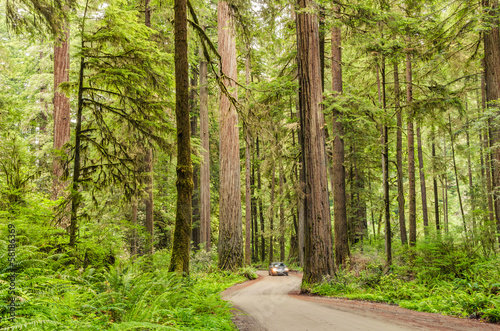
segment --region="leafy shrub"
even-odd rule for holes
[[[351,269],[338,271],[336,275],[312,287],[312,292],[316,294],[382,302],[394,303],[408,309],[474,318],[479,318],[492,322],[500,322],[500,285],[498,281],[500,277],[500,261],[494,258],[490,259],[480,259],[476,254],[469,254],[469,248],[462,243],[453,242],[450,238],[446,238],[441,242],[426,242],[416,248],[411,265],[405,264],[394,265],[390,273],[384,274],[382,267],[384,261],[375,255],[367,254],[360,261],[355,251],[351,257]]]
[[[238,274],[248,279],[249,280],[258,279],[257,270],[251,266],[245,266],[247,267],[240,268],[238,272]]]

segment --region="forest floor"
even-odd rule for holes
[[[232,302],[235,307],[233,321],[238,329],[251,331],[266,330],[349,330],[382,330],[386,331],[399,330],[451,330],[500,330],[500,325],[481,322],[477,320],[463,319],[432,313],[427,313],[409,310],[393,305],[360,301],[299,294],[302,274],[292,273],[288,276],[268,276],[267,271],[258,271],[258,279],[234,286],[223,292],[223,298]]]

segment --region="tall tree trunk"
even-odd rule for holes
[[[432,130],[432,147],[431,145],[432,153],[433,177],[433,189],[434,193],[435,215],[435,220],[436,230],[439,236],[440,232],[439,203],[438,189],[437,178],[436,160],[435,135],[435,129],[433,125]]]
[[[274,237],[274,226],[275,206],[274,208],[275,202],[275,188],[276,184],[275,175],[275,166],[273,163],[272,167],[271,190],[270,209],[269,207],[270,212],[269,221],[270,228],[269,243],[269,264],[274,261],[274,249],[273,245]]]
[[[498,14],[498,0],[483,0],[483,8],[488,25],[492,30],[482,31],[484,47],[485,82],[486,86],[486,100],[488,107],[494,108],[499,112],[497,101],[500,97],[500,34]],[[493,182],[493,190],[497,229],[498,241],[500,243],[500,190],[500,146],[500,125],[496,119],[491,128],[491,132],[490,137],[492,141],[492,164],[493,172],[492,176]]]
[[[247,131],[246,138],[245,163],[245,226],[245,264],[250,266],[251,262],[251,245],[252,213],[251,193],[250,176],[250,137]]]
[[[490,134],[490,120],[488,120],[487,127],[484,131],[484,136],[483,143],[485,154],[485,172],[486,186],[488,206],[488,221],[489,225],[488,228],[495,226],[495,214],[493,198],[492,185],[493,181],[492,179],[491,150],[490,141],[491,143]],[[486,88],[485,84],[484,71],[481,80],[481,99],[482,109],[486,111]],[[494,229],[492,229],[492,234],[494,234]],[[489,232],[489,228],[487,231]],[[493,240],[495,239],[491,238]]]
[[[224,93],[221,93],[220,106],[220,185],[219,214],[219,243],[218,247],[219,261],[219,267],[224,270],[235,269],[243,265],[243,248],[240,179],[239,148],[239,138],[238,117],[235,107]],[[223,81],[229,92],[235,90],[232,96],[236,99],[236,82],[237,78],[235,30],[232,9],[226,1],[218,1],[218,44],[222,65],[222,71],[227,78]]]
[[[249,130],[250,129],[246,128],[246,133],[245,166],[245,231],[245,264],[250,266],[251,262],[251,232],[252,226],[251,222],[252,218],[251,196],[250,191],[251,191],[250,178],[250,143],[251,139],[249,134]],[[248,44],[247,49],[245,77],[245,82],[248,87],[250,80],[250,49]],[[247,102],[247,106],[249,103],[249,90],[247,90],[246,96]]]
[[[145,252],[149,254],[153,254],[154,232],[154,211],[153,188],[153,152],[151,148],[147,148],[145,155],[144,162],[144,170],[146,174],[145,184],[146,184],[145,188],[146,194],[145,202],[146,216],[145,224],[147,237],[146,238]],[[149,0],[145,0],[145,24],[147,27],[151,27],[151,23],[150,21],[151,15],[151,11],[149,5]]]
[[[325,20],[325,9],[322,5],[319,8],[319,18],[318,22],[319,26],[318,28],[319,36],[319,49],[320,61],[321,81],[321,88],[322,92],[324,92],[325,70],[325,37],[326,33]]]
[[[280,261],[284,261],[285,259],[285,221],[284,208],[283,189],[284,181],[283,168],[280,160],[280,164],[279,171],[280,171],[279,178],[279,189],[280,205],[279,210],[280,216],[279,235],[280,257]]]
[[[137,195],[135,192],[132,198],[132,205],[131,220],[131,224],[132,228],[130,242],[130,255],[133,256],[137,255],[138,251],[138,247],[137,224],[137,220],[138,206]]]
[[[404,209],[405,202],[404,195],[403,172],[403,163],[402,140],[402,133],[403,129],[402,118],[402,111],[400,105],[400,91],[399,78],[398,65],[396,61],[394,64],[394,78],[395,100],[395,104],[397,120],[396,150],[397,175],[398,195],[398,211],[399,223],[401,242],[403,246],[407,245],[407,235],[405,219],[405,207]]]
[[[75,133],[75,147],[73,167],[73,179],[71,191],[71,209],[69,229],[70,240],[69,241],[69,247],[75,247],[76,245],[78,228],[78,210],[81,198],[79,180],[81,173],[81,135],[83,107],[83,92],[84,72],[85,64],[83,55],[80,60],[78,95],[77,103],[78,103]],[[82,49],[83,47],[83,35],[84,31],[82,27]],[[86,17],[87,7],[85,9],[84,19]]]
[[[476,235],[477,228],[476,223],[476,218],[474,213],[475,207],[475,196],[473,190],[473,179],[472,172],[470,143],[470,139],[469,132],[470,126],[468,116],[468,105],[466,100],[466,117],[467,125],[466,132],[467,160],[468,175],[469,185],[469,193],[471,213],[472,223],[472,239],[474,243]]]
[[[410,246],[416,246],[416,200],[415,167],[414,144],[414,128],[413,124],[414,116],[414,112],[412,108],[412,78],[411,55],[408,51],[406,55],[406,70],[407,92],[408,116],[407,130],[408,150],[408,159],[409,201],[409,238]]]
[[[390,207],[389,184],[389,154],[388,129],[386,109],[386,84],[385,61],[385,57],[382,55],[382,105],[384,112],[384,117],[382,141],[383,151],[383,155],[382,159],[383,163],[383,181],[385,220],[385,249],[388,268],[392,265],[392,237],[390,217]]]
[[[252,232],[252,261],[258,261],[259,257],[259,240],[258,233],[259,235],[258,226],[258,221],[257,204],[255,194],[255,158],[253,157],[252,167],[251,184],[251,194],[252,198],[251,202],[252,206],[251,205],[252,211],[251,213],[252,217],[252,225],[253,223]]]
[[[326,160],[324,144],[323,119],[321,105],[322,101],[319,47],[318,19],[311,11],[313,3],[309,0],[298,0],[297,29],[298,63],[299,74],[301,123],[304,147],[304,163],[306,179],[305,198],[305,260],[303,282],[311,284],[321,281],[323,277],[333,273],[331,222],[328,198]]]
[[[204,245],[205,249],[209,252],[211,245],[211,233],[210,210],[210,164],[209,141],[209,123],[207,78],[208,76],[207,63],[203,53],[203,48],[200,48],[199,90],[200,126],[200,136],[202,148],[202,157],[200,169],[200,240]]]
[[[199,250],[201,241],[200,212],[200,208],[199,197],[200,193],[199,186],[199,176],[200,168],[199,164],[193,164],[193,184],[192,207],[192,236],[193,246],[194,250]],[[199,116],[196,105],[196,95],[197,83],[198,79],[197,77],[196,70],[192,70],[191,84],[189,96],[190,101],[191,121],[191,135],[195,140],[198,136],[198,118]]]
[[[461,195],[457,168],[455,152],[454,141],[454,136],[452,128],[451,117],[451,115],[449,115],[449,131],[451,142],[452,154],[452,158],[454,171],[458,197],[461,215],[465,234],[467,236],[468,231],[467,229],[465,217]]]
[[[52,196],[54,200],[61,196],[66,184],[59,179],[63,174],[63,163],[61,155],[66,153],[60,149],[70,140],[70,102],[64,93],[59,91],[59,85],[69,81],[69,68],[70,62],[69,49],[70,39],[69,41],[70,31],[69,21],[64,20],[61,24],[61,31],[54,43],[54,126],[53,131],[54,139],[53,148],[60,153],[55,155],[53,163],[53,174],[54,178],[53,187],[53,192]]]
[[[349,253],[347,226],[346,195],[345,186],[344,149],[344,130],[340,112],[334,109],[333,116],[333,166],[334,190],[333,194],[334,214],[334,223],[335,265],[336,268],[345,267]],[[333,26],[332,31],[332,90],[335,94],[339,95],[343,93],[342,84],[341,28]],[[336,6],[334,10],[338,14],[341,6]]]
[[[420,126],[417,122],[417,145],[419,165],[419,171],[421,188],[422,210],[423,218],[424,232],[427,237],[428,231],[428,218],[427,199],[427,195],[425,177],[424,167],[423,160],[422,141],[421,136]]]
[[[304,157],[304,144],[302,140],[303,136],[302,134],[302,130],[300,127],[298,134],[298,142],[301,147],[301,152],[299,157],[300,169],[298,169],[299,173],[296,179],[299,184],[299,188],[297,196],[298,204],[297,208],[298,230],[297,236],[298,236],[299,263],[300,266],[304,267],[305,243],[305,204],[305,199],[304,195],[305,191],[305,180]],[[300,103],[296,101],[296,116],[301,124]]]
[[[260,221],[260,235],[261,235],[260,239],[261,243],[260,254],[261,254],[260,259],[263,263],[265,260],[265,237],[264,239],[265,228],[263,208],[262,201],[262,184],[260,166],[260,149],[259,138],[257,137],[256,141],[257,163],[257,179],[258,197],[258,202]]]
[[[188,52],[187,29],[187,0],[175,0],[174,5],[175,60],[176,104],[177,146],[177,179],[176,183],[177,191],[176,217],[172,253],[169,271],[181,272],[186,275],[189,274],[189,259],[192,211],[193,175],[193,171],[191,159],[191,144],[189,102],[189,73]]]
[[[443,207],[444,221],[445,233],[448,234],[449,232],[449,226],[448,219],[449,221],[448,215],[449,217],[448,210],[448,186],[447,169],[445,169],[444,172],[443,176],[444,180],[443,191],[443,200],[444,198]],[[444,162],[445,166],[447,163],[447,156],[446,139],[446,135],[444,135],[443,140],[443,144]]]

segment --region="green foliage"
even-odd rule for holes
[[[16,321],[13,325],[5,320],[0,325],[0,330],[24,329],[37,330],[130,330],[135,329],[218,330],[232,330],[230,305],[221,299],[219,293],[236,282],[240,282],[245,279],[240,275],[215,272],[207,273],[193,273],[191,278],[183,278],[174,273],[167,273],[169,255],[162,251],[155,254],[152,260],[148,257],[140,258],[135,261],[119,262],[108,267],[77,267],[67,263],[74,260],[67,254],[53,252],[47,253],[35,246],[19,245],[17,251],[17,266],[16,299],[18,304]],[[0,283],[6,284],[9,273],[6,253],[0,256]],[[0,300],[6,303],[9,299],[7,288],[3,286],[0,292]],[[2,252],[6,252],[6,241],[2,240],[0,244]],[[4,305],[0,307],[0,314],[4,315],[7,307]],[[6,236],[2,226],[2,239]],[[19,227],[20,233],[24,229]]]
[[[500,279],[500,264],[497,259],[487,260],[468,254],[466,245],[453,242],[449,237],[440,242],[428,243],[418,246],[415,252],[415,257],[410,265],[395,266],[394,271],[390,273],[384,273],[382,267],[382,261],[372,260],[360,270],[355,268],[347,271],[338,271],[335,276],[312,287],[312,292],[323,295],[397,304],[401,307],[421,311],[439,313],[463,317],[480,318],[490,322],[499,322],[500,308],[500,285],[497,280]],[[353,260],[362,257],[355,254]]]
[[[247,278],[249,280],[253,280],[258,278],[257,271],[256,269],[251,266],[246,266],[239,269],[238,274],[242,276]]]

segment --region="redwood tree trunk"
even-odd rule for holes
[[[449,234],[447,233],[449,232],[448,215],[448,186],[447,169],[445,169],[443,176],[444,180],[443,181],[443,200],[444,198],[443,205],[444,225],[445,233]],[[443,140],[444,163],[447,164],[447,156],[446,139],[446,135],[444,135]]]
[[[284,181],[283,168],[280,163],[279,186],[280,205],[279,209],[280,215],[279,235],[280,257],[280,261],[284,261],[285,259],[285,222],[283,196],[283,189]]]
[[[250,248],[251,240],[252,218],[251,188],[250,181],[250,137],[248,132],[246,136],[245,167],[245,201],[246,205],[245,212],[245,264],[250,266],[251,262],[251,246]]]
[[[494,227],[495,223],[495,215],[493,198],[492,185],[492,170],[491,161],[490,130],[489,120],[487,127],[484,131],[483,146],[485,154],[485,175],[487,196],[488,206],[488,227]],[[484,72],[481,78],[481,97],[482,107],[484,111],[486,108],[486,92],[485,85]],[[487,231],[489,232],[489,228]]]
[[[382,134],[383,133],[382,137],[383,155],[382,159],[383,163],[383,181],[384,199],[384,203],[385,235],[385,248],[387,264],[390,267],[392,264],[392,237],[390,217],[390,207],[389,184],[389,154],[388,131],[387,118],[384,119]],[[386,88],[385,59],[382,55],[382,103],[384,111],[384,115],[386,116]]]
[[[411,54],[407,52],[406,59],[406,70],[407,92],[408,116],[407,130],[408,150],[408,159],[409,201],[409,236],[410,246],[416,246],[416,198],[415,175],[414,137],[413,116],[414,118],[412,107],[412,83]]]
[[[260,149],[259,138],[257,137],[256,141],[257,163],[257,180],[258,196],[259,194],[258,201],[258,205],[260,221],[260,241],[261,245],[260,252],[260,259],[263,263],[265,260],[265,239],[264,237],[265,227],[263,209],[261,194],[262,194],[262,181],[260,167]]]
[[[169,271],[181,272],[184,274],[189,274],[189,259],[192,211],[192,194],[193,190],[191,153],[189,99],[189,89],[187,27],[187,0],[175,0],[174,7],[175,58],[176,106],[177,142],[177,196],[176,217],[171,261]]]
[[[495,109],[499,112],[499,104],[493,102],[500,99],[500,36],[498,14],[498,0],[483,0],[483,5],[487,20],[491,29],[483,32],[485,76],[486,90],[486,98],[487,106]],[[497,227],[497,236],[500,232],[500,198],[499,194],[500,184],[500,124],[496,120],[491,127],[491,137],[493,149],[492,154],[492,162],[493,172],[492,176],[493,182],[494,201]],[[500,244],[500,235],[499,235],[498,240]]]
[[[404,196],[403,173],[402,130],[403,132],[402,115],[402,111],[400,105],[400,90],[399,79],[398,64],[394,62],[394,78],[395,100],[395,104],[397,120],[396,149],[397,176],[398,194],[398,211],[399,223],[401,242],[403,246],[407,245],[407,235],[405,219],[405,201]]]
[[[273,244],[274,238],[273,233],[274,235],[274,226],[275,206],[274,208],[275,200],[275,181],[276,183],[275,174],[275,166],[273,163],[271,177],[272,175],[271,182],[271,190],[270,209],[269,226],[270,224],[269,246],[269,264],[271,264],[274,260],[274,249]]]
[[[64,155],[64,151],[60,151],[64,145],[70,140],[70,104],[69,100],[64,93],[60,92],[58,88],[60,84],[69,81],[69,67],[70,63],[69,50],[69,23],[64,21],[61,27],[61,31],[54,44],[54,125],[53,130],[54,140],[53,144],[54,150],[58,151],[62,154],[56,154],[53,163],[53,174],[54,178],[52,199],[60,197],[64,189],[65,183],[59,180],[63,173],[63,167],[60,155]]]
[[[251,140],[249,132],[249,128],[247,126],[246,130],[246,134],[245,165],[245,208],[245,253],[245,265],[251,265],[251,240],[252,218],[251,188],[250,182],[251,178],[250,145]],[[245,82],[248,87],[250,80],[250,49],[247,44],[247,49],[245,77]],[[247,90],[247,106],[249,103],[249,90]]]
[[[435,220],[436,230],[439,235],[440,231],[439,202],[438,192],[437,175],[436,177],[437,170],[435,164],[437,160],[436,159],[435,138],[435,130],[433,126],[432,131],[432,152],[433,174],[433,189],[434,193],[435,213]]]
[[[209,125],[208,102],[207,75],[208,77],[207,64],[203,52],[203,48],[200,48],[199,90],[200,89],[199,101],[200,119],[200,136],[202,148],[202,152],[201,153],[202,159],[200,167],[200,241],[205,244],[205,249],[209,252],[211,244],[211,233],[210,210],[210,167],[209,144]]]
[[[325,154],[322,109],[321,74],[319,50],[318,19],[312,12],[312,2],[308,0],[298,0],[298,6],[301,10],[296,14],[297,30],[298,58],[298,72],[300,91],[299,97],[304,148],[304,163],[306,179],[305,196],[305,260],[303,282],[309,284],[320,282],[324,276],[331,275],[333,271],[331,223],[328,198],[326,160]],[[340,132],[335,133],[340,136]]]
[[[345,267],[349,255],[348,234],[346,203],[345,180],[344,155],[344,129],[340,117],[340,112],[334,110],[333,115],[333,173],[334,183],[333,202],[334,206],[335,268]],[[340,27],[332,27],[332,91],[338,95],[343,93],[342,85],[341,50],[341,31]],[[338,5],[335,9],[336,13],[341,9]]]
[[[220,140],[220,187],[219,210],[219,243],[218,247],[219,261],[219,267],[224,270],[232,270],[241,267],[243,263],[243,249],[241,203],[239,151],[239,138],[238,117],[235,107],[227,96],[221,92],[220,103]],[[226,1],[218,1],[218,50],[221,57],[222,66],[221,70],[226,77],[224,84],[228,89],[234,98],[238,97],[235,92],[237,76],[236,55],[236,40],[232,9]]]

